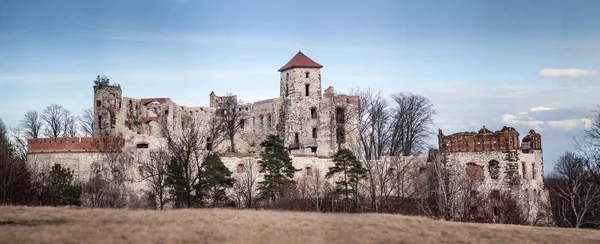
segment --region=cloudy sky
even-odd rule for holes
[[[600,1],[468,1],[319,1],[218,1],[200,0],[88,1],[2,0],[0,4],[0,118],[9,126],[16,126],[27,109],[40,110],[52,103],[62,104],[76,115],[92,105],[92,80],[99,74],[104,74],[123,87],[124,97],[169,97],[181,105],[208,105],[208,94],[213,91],[218,94],[234,93],[247,102],[279,96],[278,69],[300,50],[324,67],[322,71],[323,87],[334,86],[339,92],[358,87],[380,90],[387,95],[399,92],[412,92],[424,95],[431,99],[437,111],[435,127],[443,130],[445,134],[479,129],[483,125],[492,130],[500,129],[504,125],[513,126],[524,135],[532,128],[542,134],[546,174],[550,172],[559,153],[573,148],[573,138],[581,135],[585,117],[590,115],[600,102],[600,16]]]

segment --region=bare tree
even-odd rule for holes
[[[68,122],[68,118],[70,114],[65,108],[60,105],[54,104],[50,104],[52,105],[48,105],[41,116],[43,121],[45,122],[44,135],[49,138],[57,138],[63,136],[66,129],[66,125]]]
[[[422,212],[426,215],[455,221],[460,219],[459,206],[462,206],[458,200],[464,189],[465,183],[464,175],[452,168],[447,166],[447,162],[445,154],[435,150],[430,150],[427,166],[427,177],[423,178],[427,182],[421,183],[417,183],[422,191],[419,204]]]
[[[259,196],[258,181],[260,174],[259,172],[261,167],[256,160],[247,159],[240,168],[240,170],[236,175],[236,181],[234,187],[234,191],[240,198],[242,200],[245,207],[250,208],[256,206],[256,203]]]
[[[579,228],[585,225],[590,225],[596,227],[600,224],[600,218],[597,217],[600,213],[600,186],[593,181],[593,177],[585,167],[585,159],[576,155],[571,152],[565,152],[558,160],[554,170],[553,181],[550,185],[551,194],[554,201],[555,209],[555,215],[557,222],[567,227]]]
[[[93,110],[91,107],[84,110],[82,115],[81,115],[77,117],[77,121],[82,132],[86,137],[94,137],[94,130],[93,132],[94,124],[94,117]]]
[[[318,167],[314,167],[314,169],[311,175],[307,176],[307,180],[308,180],[307,184],[310,195],[315,207],[315,211],[321,211],[324,207],[324,200],[327,189],[332,187],[330,183],[325,180],[325,175]]]
[[[23,119],[20,122],[19,127],[26,139],[35,139],[39,137],[41,135],[43,127],[43,122],[42,117],[37,111],[33,110],[28,110],[25,114]]]
[[[166,175],[167,173],[167,166],[170,159],[168,152],[162,149],[158,149],[150,152],[150,156],[148,161],[141,162],[138,168],[140,174],[143,180],[148,180],[149,185],[152,196],[154,196],[156,202],[158,199],[158,206],[161,211],[166,203],[167,191]]]
[[[218,118],[220,118],[221,123],[220,123],[223,127],[225,134],[230,141],[230,146],[231,152],[236,152],[235,145],[235,136],[239,130],[244,125],[242,119],[245,115],[245,109],[243,109],[239,106],[244,102],[237,100],[237,97],[231,94],[227,94],[224,98],[224,101],[220,102],[218,106],[217,113]]]
[[[359,113],[360,121],[360,143],[363,157],[367,160],[380,159],[383,155],[389,139],[389,122],[390,116],[387,101],[382,97],[381,92],[375,92],[369,89],[363,90],[358,89],[352,92],[360,96],[360,109]]]
[[[427,148],[426,140],[434,133],[430,128],[433,124],[433,117],[436,113],[430,100],[423,96],[410,93],[400,93],[392,95],[395,103],[392,111],[390,129],[390,140],[389,155],[402,155],[406,156],[422,154]]]
[[[33,110],[28,110],[25,114],[23,118],[20,122],[18,127],[10,129],[10,136],[17,154],[23,159],[26,160],[27,156],[28,139],[34,139],[38,138],[41,134],[43,129],[43,122],[41,116],[37,111]]]
[[[204,138],[201,133],[199,125],[193,117],[187,115],[182,118],[183,124],[183,129],[179,132],[175,132],[169,129],[166,123],[162,123],[162,132],[166,139],[166,150],[170,157],[169,163],[167,167],[167,176],[166,180],[170,190],[170,195],[176,207],[187,207],[202,206],[202,193],[195,190],[201,178],[201,164],[203,160],[203,150],[202,143]]]
[[[64,130],[63,133],[63,137],[76,137],[78,132],[78,128],[77,126],[76,119],[74,116],[73,117],[69,111],[66,111],[65,116],[64,127],[63,125]]]
[[[595,110],[591,116],[587,119],[591,124],[584,126],[584,136],[580,138],[575,138],[575,143],[579,153],[585,158],[584,163],[587,168],[592,175],[594,180],[596,184],[600,185],[600,105],[599,109]]]
[[[11,128],[10,131],[10,137],[12,141],[15,152],[21,159],[26,160],[27,160],[28,152],[28,138],[25,137],[25,133],[19,128]]]

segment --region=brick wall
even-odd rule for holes
[[[445,152],[471,152],[492,151],[515,150],[520,148],[519,134],[513,127],[503,127],[500,131],[492,132],[483,127],[479,132],[468,132],[458,133],[446,136],[443,135],[440,130],[439,139],[439,148]]]
[[[28,140],[28,153],[32,154],[41,153],[72,153],[95,152],[118,152],[122,150],[125,140],[121,138],[101,138],[79,137],[73,138],[53,138],[31,139]]]

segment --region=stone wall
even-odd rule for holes
[[[541,136],[532,130],[523,139],[523,143],[519,144],[518,132],[510,127],[503,127],[500,131],[492,132],[484,127],[478,132],[465,132],[444,136],[440,129],[439,136],[440,151],[445,158],[447,167],[453,172],[452,181],[458,182],[462,179],[468,179],[473,180],[478,191],[487,194],[497,191],[510,191],[517,197],[523,210],[529,213],[530,220],[535,219],[537,214],[541,211],[539,207],[548,204],[548,193],[543,181],[543,155],[541,147]]]

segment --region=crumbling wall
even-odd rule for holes
[[[518,140],[519,135],[514,128],[505,126],[500,131],[493,132],[484,127],[478,132],[467,132],[457,133],[446,136],[440,130],[438,135],[439,139],[439,148],[446,152],[473,152],[497,150],[513,150],[520,149],[519,138]]]
[[[459,172],[454,178],[467,177],[476,181],[478,191],[487,194],[493,191],[510,191],[517,196],[525,213],[529,215],[529,220],[533,221],[543,209],[539,207],[548,204],[548,194],[543,182],[543,159],[541,147],[541,136],[533,130],[523,139],[523,144],[519,146],[518,134],[512,127],[504,127],[501,131],[492,132],[483,127],[478,133],[470,132],[459,133],[446,136],[440,131],[439,140],[441,150],[447,160],[447,166],[454,172]],[[479,167],[484,171],[478,170]],[[479,174],[483,173],[483,177]]]
[[[94,126],[94,132],[96,137],[106,137],[104,136],[114,137],[118,137],[118,132],[123,130],[119,126],[124,124],[123,120],[125,115],[120,113],[122,106],[122,92],[120,86],[94,86],[94,117],[95,121]]]

